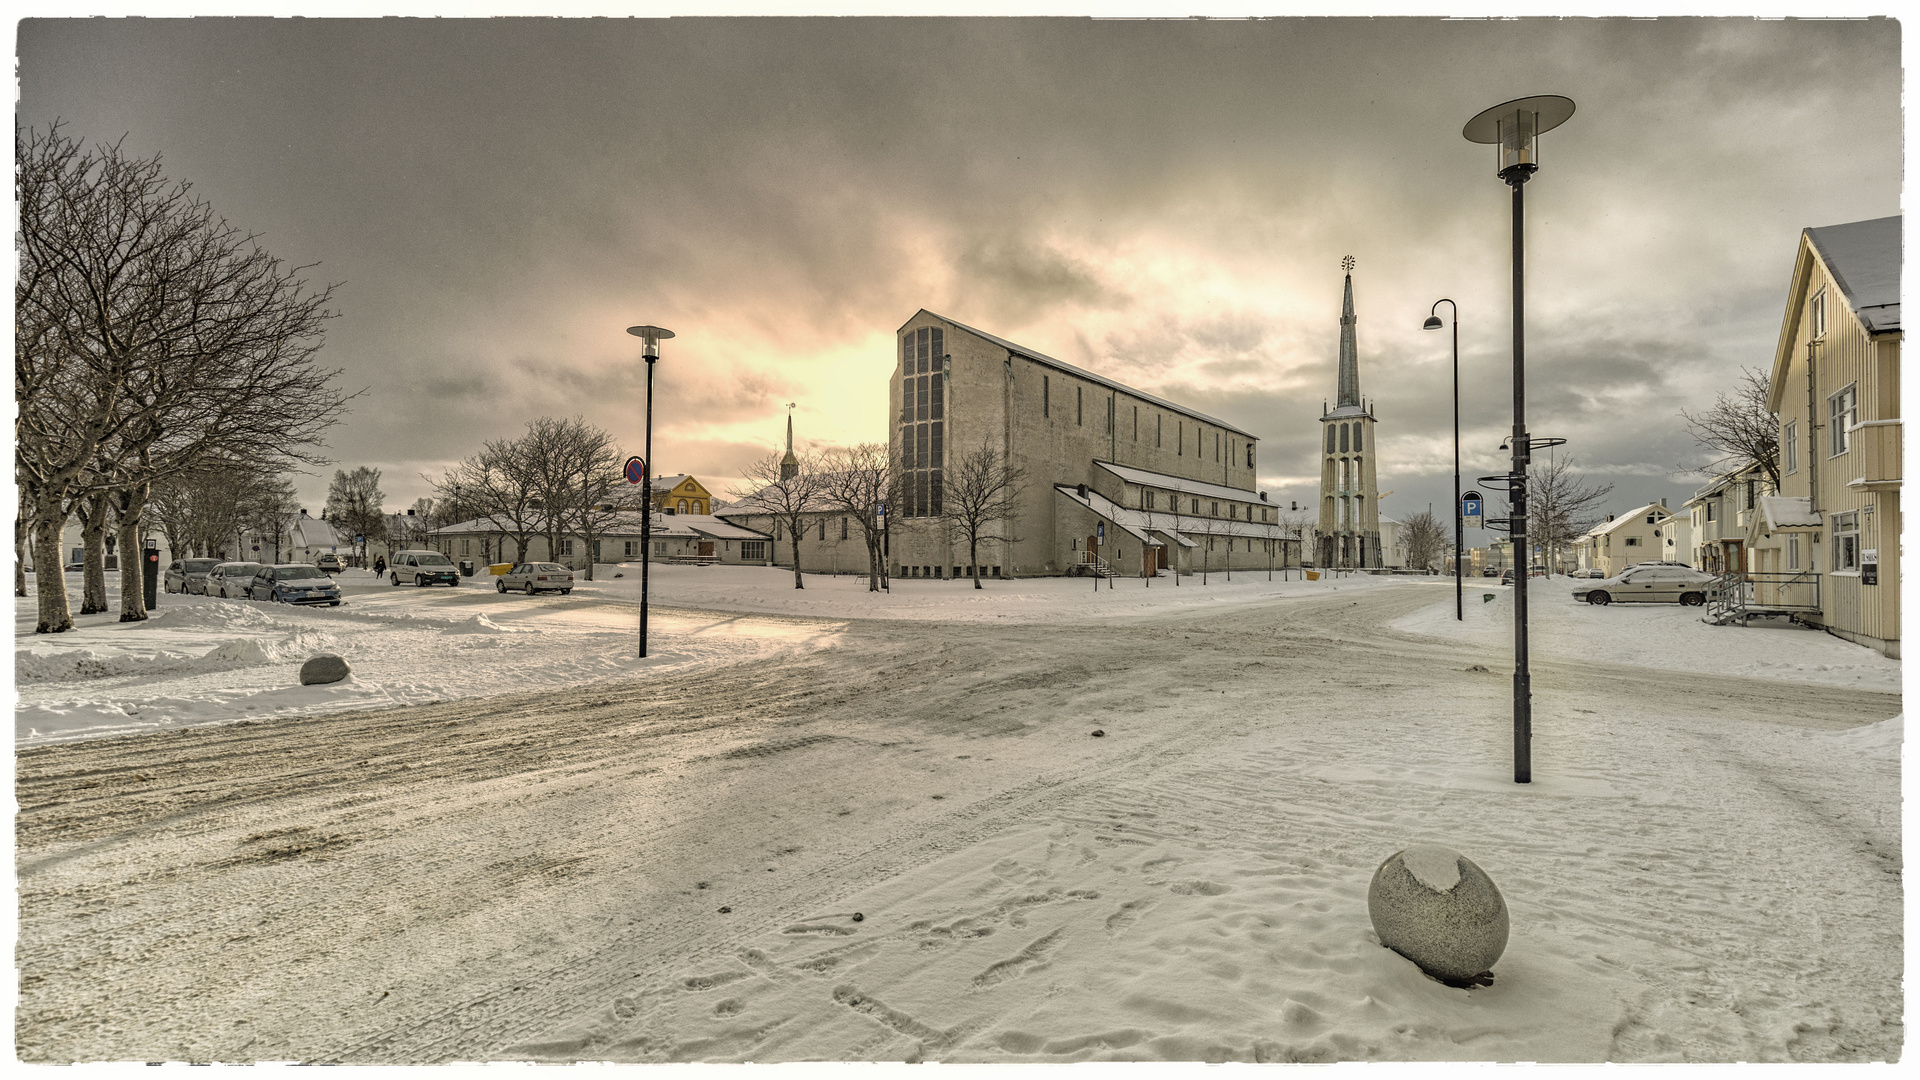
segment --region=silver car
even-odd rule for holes
[[[167,568],[162,578],[162,588],[166,593],[202,593],[205,575],[222,560],[207,558],[175,559]]]
[[[496,579],[497,592],[505,593],[512,589],[524,590],[529,596],[541,591],[558,591],[564,595],[570,593],[573,583],[573,574],[567,567],[553,563],[520,563]]]
[[[225,562],[217,565],[208,571],[199,591],[204,595],[225,598],[247,598],[252,579],[263,565],[256,562]]]
[[[1615,602],[1676,603],[1686,606],[1699,606],[1706,602],[1708,589],[1715,575],[1683,566],[1651,563],[1629,567],[1616,576],[1585,584],[1573,590],[1573,599],[1603,606]]]

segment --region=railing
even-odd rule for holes
[[[1902,479],[1903,424],[1897,420],[1866,421],[1848,430],[1853,443],[1851,449],[1857,458],[1851,485],[1873,489],[1898,487]]]
[[[1081,564],[1089,567],[1092,573],[1100,577],[1107,578],[1117,577],[1118,575],[1105,560],[1101,558],[1091,550],[1081,549]]]
[[[1814,613],[1820,612],[1820,576],[1812,570],[1782,572],[1733,572],[1720,575],[1709,585],[1707,621],[1722,624],[1735,621],[1744,622],[1755,615]]]

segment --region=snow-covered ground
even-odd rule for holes
[[[594,602],[585,595],[503,595],[471,583],[457,589],[390,588],[364,570],[342,573],[343,607],[307,607],[162,593],[157,611],[144,623],[120,624],[116,612],[76,617],[76,630],[58,635],[35,635],[33,598],[16,599],[16,740],[21,745],[266,717],[412,704],[586,684],[653,671],[673,672],[736,663],[791,649],[814,649],[832,643],[839,624],[822,619],[730,618],[669,610],[650,613],[648,659],[637,658],[637,607]],[[354,673],[339,683],[301,686],[297,675],[304,660],[325,651],[346,657]],[[77,597],[78,575],[69,575],[69,586]]]
[[[1700,621],[1704,608],[1687,608],[1674,604],[1618,604],[1598,606],[1574,602],[1572,578],[1535,579],[1529,586],[1529,648],[1534,656],[1815,683],[1897,692],[1901,686],[1901,662],[1840,638],[1781,620],[1757,620],[1750,626],[1715,626]],[[1493,646],[1510,645],[1513,639],[1513,589],[1468,581],[1462,620],[1458,620],[1451,589],[1445,600],[1391,623],[1394,629]]]
[[[1898,665],[1819,632],[1704,627],[1693,608],[1583,607],[1536,590],[1536,692],[1533,784],[1512,784],[1502,588],[1453,625],[1451,584],[1420,579],[1122,581],[1095,596],[1090,581],[904,582],[876,599],[861,579],[811,577],[799,592],[780,570],[668,567],[654,577],[664,651],[682,658],[669,694],[620,664],[633,614],[631,573],[548,598],[358,585],[338,612],[171,598],[147,627],[94,623],[67,642],[20,632],[23,711],[68,702],[199,701],[201,720],[272,714],[308,649],[343,651],[391,701],[557,688],[522,704],[501,700],[25,748],[17,759],[21,984],[17,1044],[24,1059],[823,1061],[1305,1060],[1897,1061],[1904,1040]],[[1443,987],[1379,944],[1367,917],[1366,887],[1381,859],[1421,841],[1461,849],[1503,889],[1513,930],[1490,987]]]

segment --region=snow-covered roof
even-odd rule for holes
[[[303,515],[293,520],[288,529],[291,546],[307,548],[348,546],[351,542],[351,537],[341,534],[330,522]]]
[[[670,476],[656,476],[651,479],[651,485],[654,491],[669,491],[689,479],[689,474],[678,474]]]
[[[1257,442],[1258,437],[1232,424],[1059,360],[992,334],[923,308],[923,312],[1026,358],[1056,369],[1114,389],[1145,401],[1160,405],[1182,414],[1217,426]]]
[[[766,534],[742,527],[723,520],[713,515],[690,515],[669,515],[696,533],[716,539],[766,540],[773,539]]]
[[[1899,330],[1900,282],[1902,243],[1902,219],[1899,215],[1804,230],[1852,308],[1870,334]]]
[[[1607,534],[1624,525],[1640,522],[1651,511],[1666,519],[1675,515],[1668,508],[1660,504],[1648,504],[1618,516],[1612,520],[1602,522],[1592,527],[1584,536],[1596,536]]]
[[[1798,496],[1764,495],[1759,498],[1760,510],[1769,530],[1821,527],[1821,515],[1812,509],[1810,497]]]
[[[1090,487],[1083,498],[1076,485],[1055,484],[1056,493],[1088,509],[1145,542],[1155,543],[1144,534],[1149,531],[1195,533],[1206,535],[1288,540],[1298,540],[1299,536],[1278,523],[1265,523],[1179,514],[1171,511],[1146,511],[1120,506]]]
[[[1262,503],[1259,494],[1255,491],[1184,478],[1103,461],[1093,463],[1132,484],[1173,490],[1188,494],[1253,503]]]
[[[683,515],[655,512],[652,516],[651,534],[662,537],[692,537],[695,533],[689,522],[708,519],[709,515]],[[430,535],[453,535],[479,533],[493,534],[510,533],[507,518],[478,518],[454,523],[432,530]],[[605,528],[598,533],[603,537],[639,537],[642,532],[642,512],[637,510],[614,511]],[[530,535],[544,535],[546,529],[545,520],[536,514],[529,518]],[[560,532],[569,536],[578,535],[576,530],[562,528]]]

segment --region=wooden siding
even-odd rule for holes
[[[1899,420],[1899,334],[1870,337],[1808,239],[1804,237],[1769,397],[1777,403],[1780,426],[1797,421],[1799,469],[1782,477],[1782,495],[1811,496],[1826,525],[1803,558],[1822,574],[1822,613],[1813,621],[1841,635],[1898,655],[1900,631],[1900,511],[1898,487],[1876,490],[1850,483],[1871,473],[1898,475],[1899,427],[1875,423]],[[1858,572],[1834,571],[1833,514],[1859,512],[1860,549],[1878,551],[1878,585],[1864,585]],[[1850,385],[1856,389],[1856,422],[1846,451],[1833,455],[1828,399]],[[1827,332],[1813,348],[1811,389],[1808,368],[1810,306],[1824,289]]]

